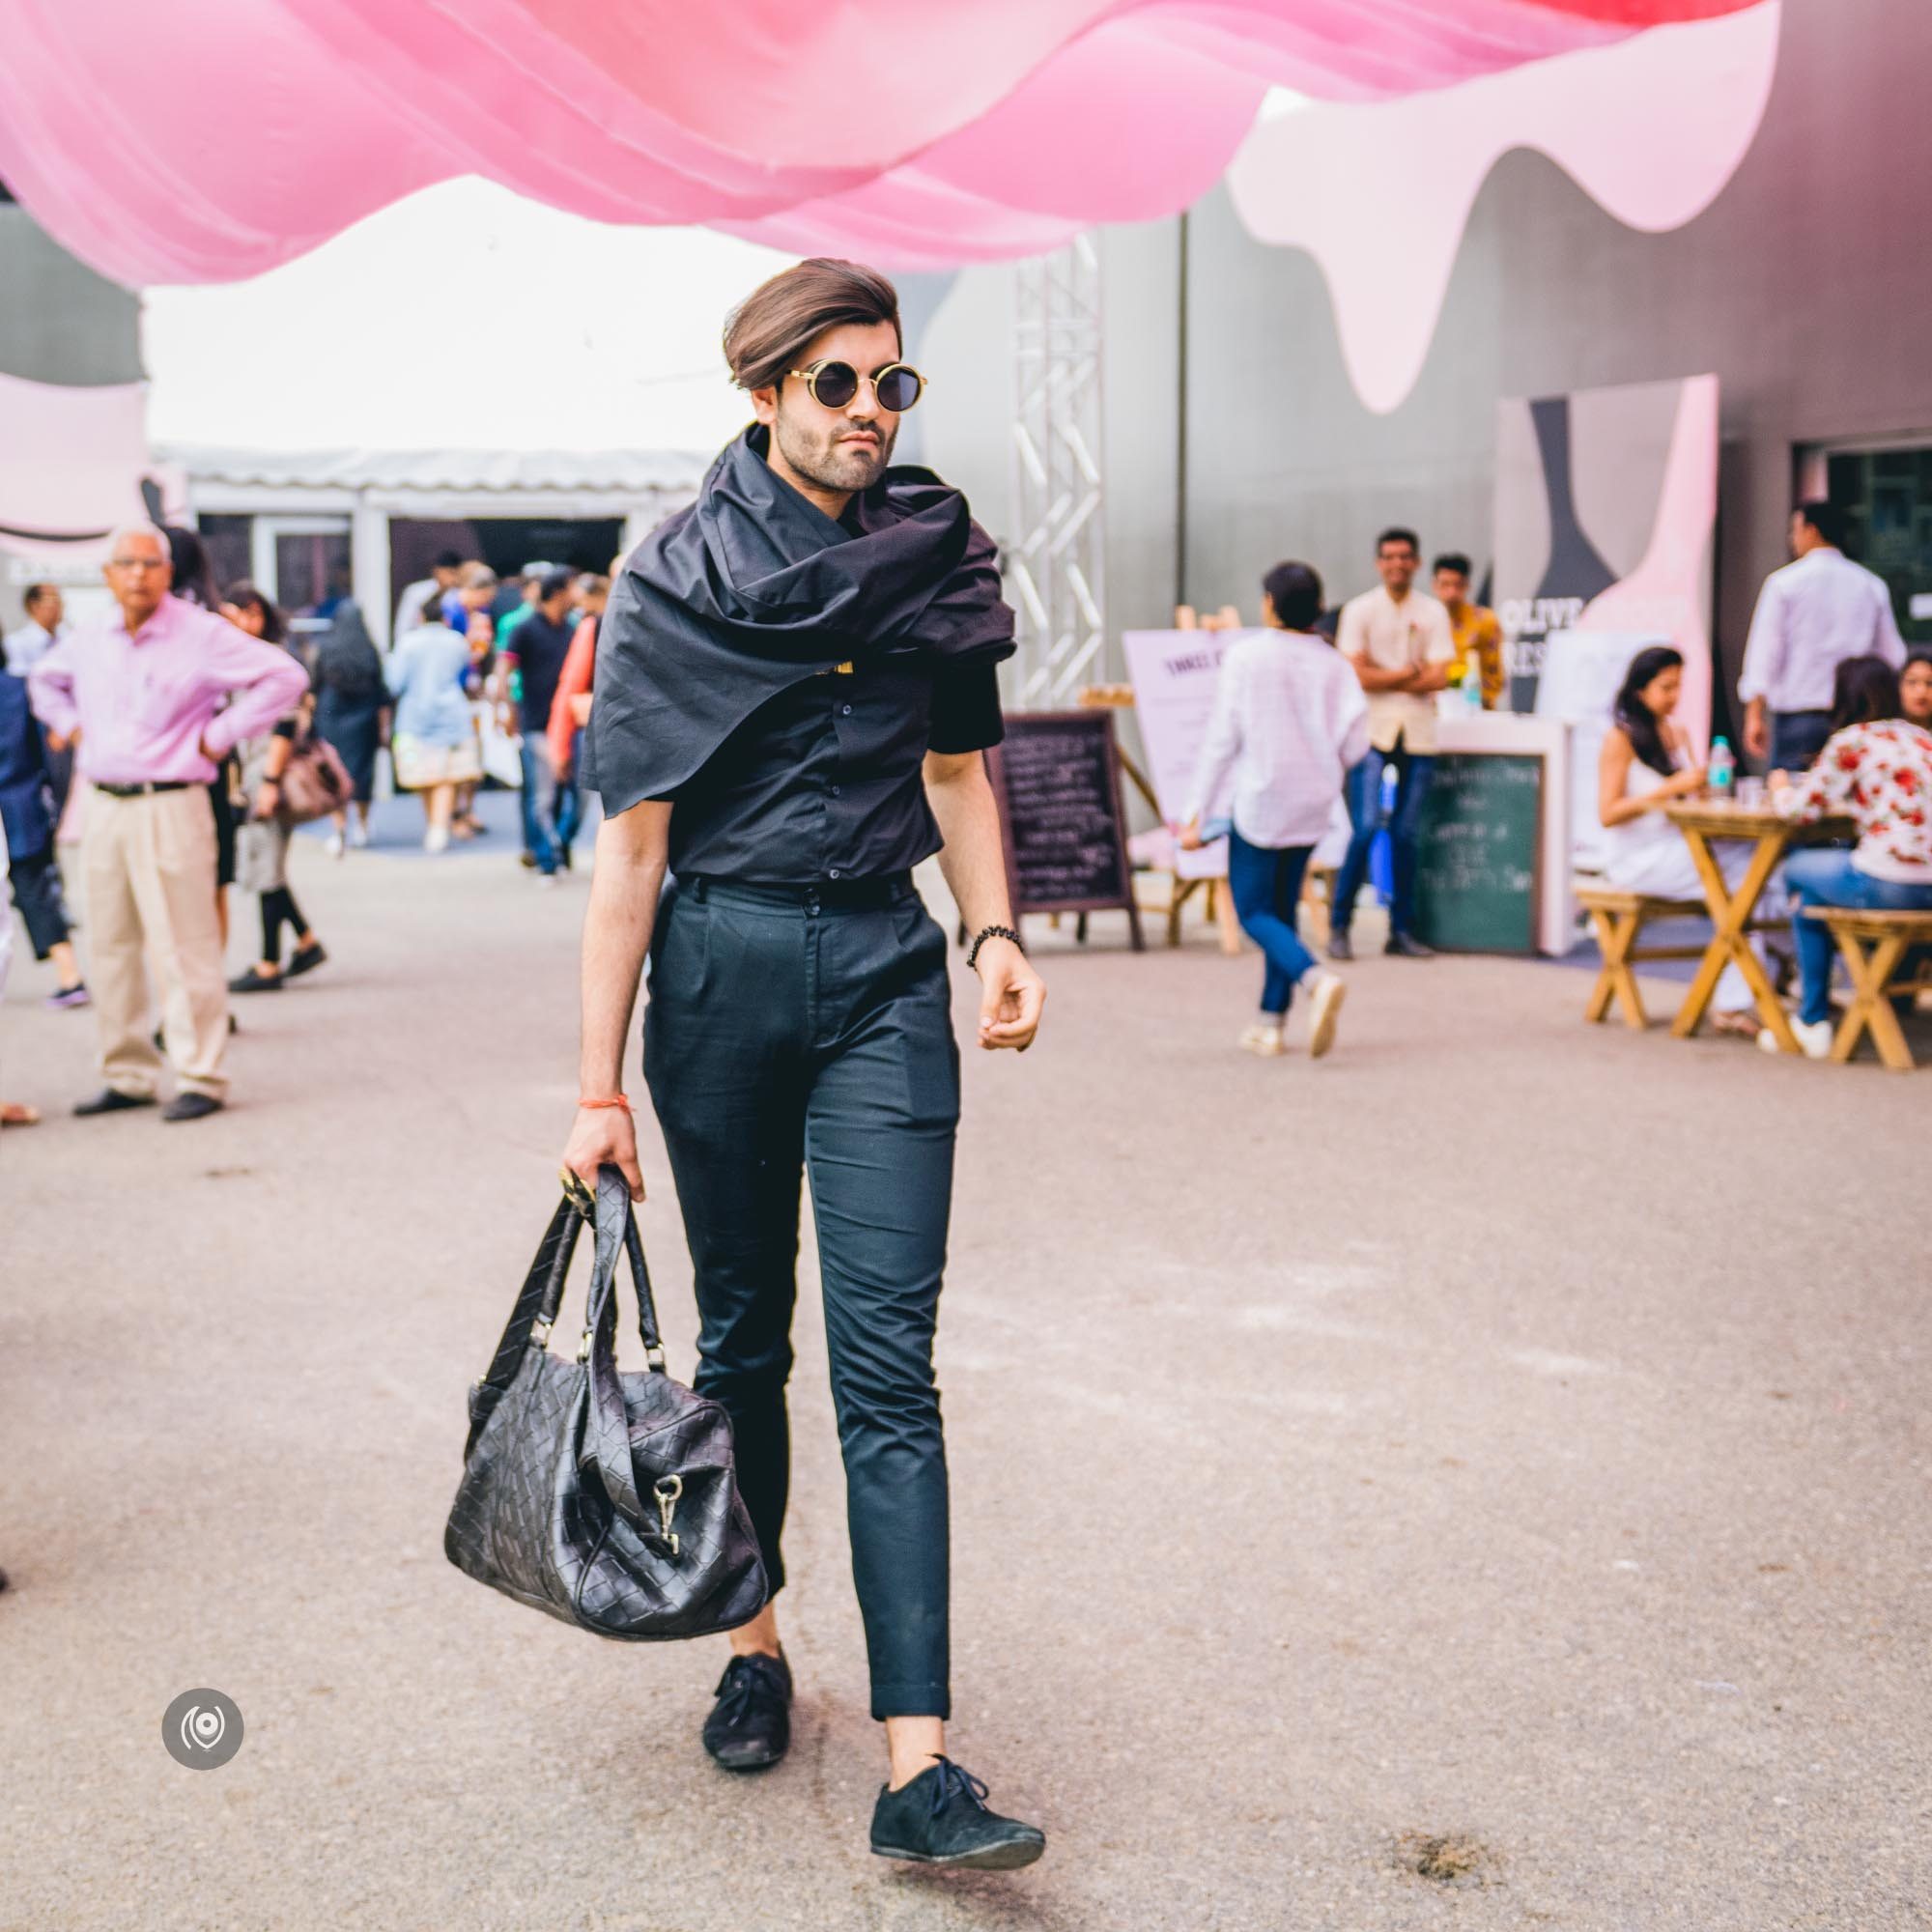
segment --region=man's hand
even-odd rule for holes
[[[600,1165],[616,1166],[627,1180],[633,1202],[644,1201],[645,1191],[638,1156],[635,1126],[631,1113],[624,1107],[579,1108],[564,1155],[564,1166],[579,1177],[594,1195]]]
[[[1770,742],[1766,699],[1754,698],[1747,703],[1742,735],[1745,750],[1750,756],[1761,759],[1769,755]]]
[[[253,815],[259,822],[273,819],[280,806],[280,785],[275,780],[265,780],[258,788],[253,804]]]
[[[1032,1044],[1038,1029],[1046,991],[1044,984],[1020,949],[1009,940],[994,938],[983,941],[975,966],[983,985],[980,1026],[980,1044],[986,1050],[1009,1048],[1023,1051]]]
[[[1200,821],[1197,816],[1177,830],[1177,841],[1180,849],[1190,851],[1203,849],[1204,841],[1202,838]]]

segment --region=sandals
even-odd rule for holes
[[[38,1109],[26,1103],[14,1102],[0,1102],[0,1127],[18,1127],[39,1124],[42,1117]]]

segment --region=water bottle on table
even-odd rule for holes
[[[1726,737],[1717,736],[1712,743],[1708,767],[1708,785],[1713,798],[1721,804],[1732,801],[1736,772],[1735,756]]]

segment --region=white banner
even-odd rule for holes
[[[1122,641],[1150,777],[1164,822],[1176,824],[1186,810],[1203,742],[1211,713],[1220,662],[1229,645],[1247,631],[1125,631]],[[1196,852],[1175,851],[1176,876],[1186,879],[1225,877],[1227,865],[1227,842],[1218,840]],[[1225,795],[1207,802],[1204,820],[1228,817],[1229,798]]]

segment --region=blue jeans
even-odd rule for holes
[[[525,848],[536,859],[539,870],[547,876],[555,872],[576,833],[581,814],[581,801],[574,780],[558,782],[545,738],[526,732],[521,743],[520,759],[523,780],[521,805]]]
[[[1265,964],[1261,1011],[1271,1016],[1285,1015],[1290,1006],[1293,984],[1317,963],[1298,936],[1294,925],[1304,873],[1314,846],[1272,848],[1252,845],[1232,828],[1229,837],[1229,888],[1239,924],[1264,952]]]
[[[1827,711],[1801,711],[1786,713],[1773,713],[1771,719],[1769,769],[1799,773],[1812,766],[1832,732],[1831,713]]]
[[[1850,850],[1820,846],[1794,853],[1784,861],[1783,875],[1788,890],[1801,909],[1792,920],[1801,979],[1800,1020],[1810,1025],[1830,1018],[1829,993],[1835,945],[1828,925],[1803,915],[1802,907],[1820,905],[1877,910],[1932,911],[1932,886],[1903,884],[1872,877],[1854,868]]]
[[[1384,753],[1372,749],[1349,775],[1345,794],[1352,830],[1348,851],[1336,879],[1332,929],[1346,933],[1351,923],[1356,898],[1367,876],[1373,844],[1380,823],[1383,764],[1392,762],[1398,773],[1396,801],[1389,824],[1393,879],[1390,934],[1413,934],[1415,883],[1423,810],[1434,771],[1435,756],[1411,753],[1401,742],[1392,752]]]

